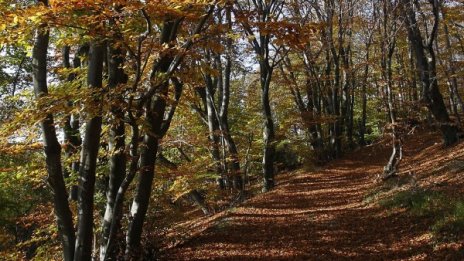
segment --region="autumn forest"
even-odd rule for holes
[[[464,86],[464,2],[460,0],[276,0],[147,1],[139,0],[0,0],[0,237],[0,260],[422,260],[464,260]]]

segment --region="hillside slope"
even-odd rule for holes
[[[164,249],[161,253],[160,260],[192,260],[203,259],[226,260],[459,260],[464,259],[462,234],[457,236],[453,243],[438,242],[430,231],[436,217],[428,215],[419,216],[411,214],[407,207],[388,208],[378,203],[389,199],[403,191],[424,191],[435,190],[444,192],[451,197],[463,195],[464,163],[464,142],[451,148],[443,149],[438,134],[423,131],[407,137],[405,142],[404,155],[400,176],[385,182],[376,182],[376,176],[381,172],[390,152],[390,146],[382,142],[352,153],[343,159],[332,162],[321,170],[310,172],[302,170],[280,176],[276,189],[268,193],[259,195],[247,201],[241,206],[209,218],[191,227],[203,227],[196,234],[182,243]]]

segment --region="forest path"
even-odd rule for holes
[[[225,214],[213,225],[186,242],[162,253],[161,260],[379,260],[434,260],[432,247],[428,244],[427,225],[403,214],[387,212],[376,205],[367,203],[366,196],[375,186],[374,177],[381,172],[390,152],[390,146],[378,145],[358,151],[343,159],[334,161],[322,170],[311,172],[298,171],[281,176],[275,190],[255,197]],[[413,150],[415,145],[411,144],[409,149]]]

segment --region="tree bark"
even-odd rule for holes
[[[114,260],[118,258],[113,255],[118,252],[112,249],[115,247],[117,234],[119,227],[119,221],[122,217],[122,211],[124,200],[125,194],[136,175],[138,170],[138,164],[140,156],[139,151],[139,139],[140,135],[138,126],[135,122],[131,122],[132,132],[131,140],[130,145],[130,154],[131,158],[130,163],[128,174],[126,175],[119,188],[116,195],[113,206],[112,220],[109,231],[106,243],[104,255],[100,260]]]
[[[97,110],[90,120],[86,124],[84,137],[81,154],[79,176],[78,216],[78,222],[76,243],[74,261],[92,260],[93,232],[94,221],[93,217],[96,166],[98,155],[98,151],[100,147],[100,139],[102,120],[100,108]],[[98,89],[102,88],[103,69],[104,47],[101,43],[93,42],[90,47],[87,81],[89,88],[97,90],[94,102],[97,104],[102,101],[99,93],[98,95]]]
[[[416,66],[420,74],[420,78],[422,85],[422,96],[428,108],[438,123],[443,137],[445,146],[452,145],[458,141],[458,128],[450,119],[444,103],[442,95],[440,92],[436,76],[436,60],[433,48],[433,41],[436,40],[436,35],[438,27],[438,21],[439,17],[438,10],[438,1],[436,0],[432,1],[433,12],[434,14],[434,26],[432,30],[431,36],[426,46],[424,46],[423,39],[418,25],[413,7],[414,6],[414,2],[410,0],[402,0],[402,6],[408,32],[408,37],[414,51]],[[426,54],[426,49],[430,57],[430,62]]]
[[[145,114],[145,120],[146,132],[143,138],[143,145],[141,146],[140,161],[140,169],[135,196],[131,207],[129,224],[126,241],[126,249],[125,253],[126,259],[136,259],[140,257],[141,253],[141,240],[143,225],[148,207],[151,193],[151,189],[155,172],[155,165],[159,142],[163,137],[167,128],[162,134],[162,126],[166,109],[166,97],[168,93],[168,79],[157,82],[157,78],[159,73],[167,72],[174,57],[168,54],[161,57],[153,66],[150,78],[151,85],[156,85],[155,94],[144,104]],[[176,37],[179,23],[172,21],[164,22],[160,41],[162,44],[172,42]]]
[[[78,152],[78,148],[81,144],[79,129],[79,125],[78,120],[76,121],[76,115],[67,115],[65,119],[64,134],[65,145],[66,143],[65,149],[66,157],[69,158],[74,154]],[[70,49],[69,45],[62,48],[63,67],[69,69],[71,68],[70,59],[69,57]],[[72,162],[70,166],[70,170],[76,174],[79,170],[79,163],[77,160],[76,162]],[[75,74],[69,74],[66,80],[70,82],[75,79]],[[64,173],[66,177],[70,175],[69,174],[65,167]],[[67,105],[72,106],[73,104],[70,100]]]
[[[453,60],[453,50],[451,45],[451,41],[448,26],[445,20],[444,24],[444,28],[445,44],[448,54],[447,74],[449,75],[451,85],[450,88],[455,99],[455,103],[460,107],[462,113],[464,110],[464,103],[460,95],[459,96],[458,85],[458,81],[456,75],[456,68],[455,63]],[[446,18],[445,11],[444,13],[442,8],[441,13],[444,20]]]
[[[263,153],[263,191],[265,192],[270,190],[275,186],[274,175],[275,141],[275,132],[273,119],[270,105],[270,101],[269,92],[272,75],[272,68],[265,62],[260,62],[260,75],[261,91],[262,113],[264,121],[263,140],[264,144]]]
[[[54,210],[57,222],[58,232],[63,249],[63,260],[68,261],[73,260],[74,252],[74,246],[75,238],[72,215],[67,198],[67,193],[64,180],[61,157],[61,147],[58,141],[54,124],[53,114],[47,113],[45,118],[41,122],[44,149],[46,160],[47,173],[48,173],[47,181],[52,189],[53,193],[53,198]],[[49,41],[49,31],[42,24],[36,31],[35,40],[32,55],[32,74],[34,90],[36,99],[48,95],[47,76],[47,52]],[[48,1],[44,0],[41,3],[48,6]]]
[[[177,68],[184,57],[182,54],[178,55],[174,55],[172,51],[162,55],[153,65],[149,79],[150,81],[149,89],[143,94],[142,101],[142,105],[145,110],[145,121],[146,131],[140,156],[140,165],[139,182],[136,189],[136,194],[131,208],[130,219],[126,241],[126,249],[125,253],[126,259],[138,259],[140,255],[141,236],[145,217],[148,207],[154,175],[156,156],[158,149],[159,142],[164,136],[169,128],[173,116],[178,103],[173,104],[165,119],[166,103],[166,98],[168,94],[169,83],[169,79]],[[182,18],[172,21],[165,21],[161,31],[160,44],[167,44],[172,48],[172,43],[176,40],[178,31],[183,19]],[[198,34],[203,30],[208,19],[216,6],[210,5],[207,12],[196,26],[194,34]],[[182,92],[181,86],[177,80],[174,80],[176,101],[178,101]],[[193,40],[188,40],[183,46],[187,51],[193,44]],[[169,76],[159,77],[160,73]]]
[[[220,151],[219,149],[220,145],[220,138],[219,136],[220,132],[218,118],[215,107],[214,102],[214,98],[215,90],[213,81],[210,75],[206,75],[205,78],[206,87],[205,88],[205,95],[206,99],[204,99],[207,114],[207,119],[209,134],[209,138],[212,158],[215,163],[216,169],[216,173],[221,176],[224,175],[225,167],[223,168],[221,164]]]
[[[220,121],[223,126],[224,131],[223,135],[227,145],[230,156],[232,160],[232,164],[231,165],[232,169],[233,183],[235,188],[243,192],[244,188],[244,184],[243,179],[240,172],[240,162],[238,154],[238,150],[234,140],[231,134],[228,117],[228,111],[230,99],[230,95],[232,64],[233,43],[231,38],[227,36],[226,42],[225,61],[224,76],[224,80],[222,86],[222,103],[220,107],[219,115]],[[229,5],[226,9],[226,20],[229,30],[232,31],[231,7]]]
[[[109,150],[111,154],[108,187],[106,194],[107,200],[104,217],[102,223],[102,238],[100,244],[100,260],[104,259],[106,255],[115,259],[118,254],[118,249],[114,248],[112,253],[105,254],[111,228],[111,224],[115,221],[115,227],[120,229],[120,213],[114,213],[115,200],[119,189],[126,175],[126,163],[125,142],[125,134],[124,113],[120,108],[119,104],[123,102],[120,98],[113,101],[111,112],[113,118],[109,135]],[[119,85],[126,82],[124,70],[122,68],[124,60],[122,50],[113,48],[109,45],[108,50],[108,84],[110,89],[115,89]]]
[[[360,138],[359,143],[361,146],[365,146],[366,144],[365,136],[366,132],[367,112],[367,89],[369,73],[369,67],[370,49],[370,45],[372,37],[369,37],[368,43],[366,43],[366,63],[365,61],[363,80],[361,92],[362,100],[362,108],[361,119],[359,137]]]
[[[168,84],[166,83],[159,87],[159,92],[156,97],[149,101],[146,107],[145,120],[145,124],[148,130],[143,139],[143,145],[141,149],[140,167],[140,171],[136,190],[136,194],[132,204],[130,216],[130,222],[127,235],[126,257],[129,259],[137,258],[141,254],[140,243],[143,225],[150,199],[152,183],[154,178],[156,157],[158,150],[159,142],[162,137],[161,132],[161,126],[165,112],[166,104],[164,96],[167,94]]]

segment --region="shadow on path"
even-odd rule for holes
[[[374,151],[367,149],[355,154],[351,157],[333,162],[326,169],[311,173],[294,173],[284,175],[274,191],[252,198],[220,219],[220,221],[185,243],[164,251],[160,259],[165,260],[337,260],[441,260],[442,253],[434,252],[430,243],[430,236],[426,233],[428,225],[426,221],[418,222],[404,213],[387,213],[375,205],[365,203],[364,197],[374,186],[374,176],[382,171],[382,164],[388,160],[389,147],[381,147]]]

